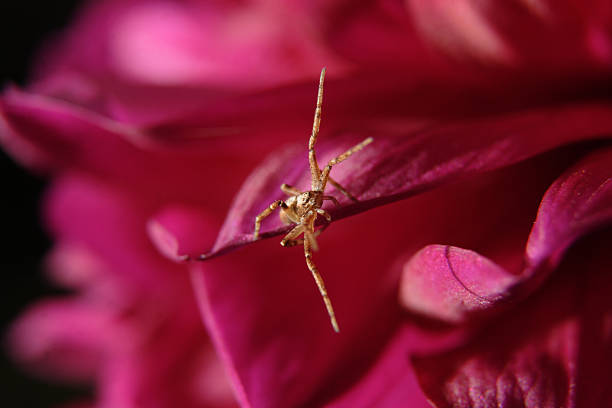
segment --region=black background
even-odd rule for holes
[[[54,407],[84,396],[88,391],[44,381],[29,375],[13,363],[7,355],[5,344],[6,328],[27,305],[42,297],[57,294],[57,290],[48,285],[41,271],[42,258],[52,245],[40,220],[40,200],[46,184],[45,180],[30,173],[0,150],[0,208],[1,254],[2,294],[0,300],[0,331],[3,346],[0,353],[0,404],[4,407]],[[12,82],[22,86],[27,84],[28,73],[35,54],[45,39],[69,24],[81,1],[4,0],[0,2],[0,36],[1,48],[0,79],[3,87]]]

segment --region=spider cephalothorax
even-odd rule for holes
[[[319,168],[316,158],[314,147],[319,131],[321,114],[325,68],[323,68],[320,78],[317,102],[312,132],[309,142],[309,161],[311,176],[311,190],[303,192],[292,186],[285,184],[281,185],[281,190],[291,197],[284,201],[278,199],[255,218],[254,239],[258,239],[262,220],[273,212],[276,208],[280,207],[280,218],[286,224],[297,224],[281,241],[281,246],[290,247],[303,243],[307,266],[313,275],[325,304],[334,330],[340,332],[333,308],[322,279],[312,259],[312,251],[318,249],[316,238],[324,228],[315,231],[315,222],[318,215],[322,215],[329,222],[331,217],[322,207],[324,201],[328,200],[339,206],[338,201],[334,197],[325,195],[324,191],[328,181],[352,201],[357,201],[347,190],[329,176],[332,166],[341,162],[373,141],[372,137],[368,138],[334,159],[330,160],[323,170]],[[304,238],[297,238],[303,234]]]

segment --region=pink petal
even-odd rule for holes
[[[506,290],[516,281],[516,277],[512,275],[486,258],[474,252],[460,248],[440,245],[431,245],[426,247],[413,256],[404,268],[403,283],[400,288],[400,301],[406,307],[416,312],[455,323],[460,322],[466,319],[466,315],[481,310],[486,310],[507,296]]]
[[[369,136],[374,136],[374,142],[335,169],[332,175],[359,200],[359,204],[353,204],[331,190],[343,204],[341,209],[329,208],[330,215],[336,220],[391,202],[402,199],[433,187],[465,176],[506,166],[571,142],[604,137],[612,128],[612,118],[610,107],[603,105],[585,105],[558,108],[538,109],[523,112],[422,127],[415,126],[403,133],[355,133],[334,139],[333,143],[322,141],[317,147],[319,162],[323,163]],[[252,242],[254,217],[272,202],[283,197],[278,188],[284,182],[308,190],[309,176],[306,147],[302,145],[276,153],[251,175],[236,198],[214,247],[201,257],[208,258]],[[262,225],[263,237],[278,235],[287,230],[274,216]]]
[[[421,392],[416,392],[407,360],[413,350],[429,350],[442,336],[438,332],[425,340],[411,327],[400,326],[406,320],[397,302],[397,287],[403,261],[427,243],[448,239],[479,248],[490,234],[496,234],[505,223],[520,227],[512,235],[524,237],[532,224],[526,215],[536,210],[541,194],[566,160],[546,155],[547,160],[535,160],[496,172],[477,176],[389,206],[385,206],[330,227],[319,238],[321,250],[313,255],[331,296],[341,330],[337,336],[333,331],[319,294],[304,262],[302,248],[281,248],[277,242],[263,241],[236,252],[201,263],[194,263],[194,284],[198,292],[205,321],[229,371],[244,406],[318,406],[322,405],[355,406],[361,398],[364,405],[417,406],[422,400]],[[475,226],[472,221],[473,214],[479,214],[482,222]],[[499,188],[523,180],[515,189]],[[551,168],[546,165],[558,160],[557,164]],[[506,218],[500,219],[499,212],[506,214]]]
[[[76,300],[48,300],[38,304],[21,316],[11,329],[9,341],[12,356],[31,369],[47,376],[59,376],[64,379],[77,380],[91,379],[102,366],[105,358],[105,351],[109,346],[122,337],[119,328],[115,323],[110,312],[101,305],[86,305]]]
[[[612,332],[610,324],[612,318],[609,292],[612,288],[609,251],[610,235],[608,231],[589,240],[571,253],[551,282],[520,306],[502,315],[479,331],[474,340],[459,348],[443,353],[415,358],[414,363],[421,385],[431,401],[438,407],[472,408],[477,407],[545,407],[556,408],[608,406],[612,403],[608,380],[612,374]]]
[[[64,282],[78,287],[79,295],[74,302],[75,309],[84,314],[91,309],[104,310],[110,321],[119,328],[98,337],[109,340],[102,347],[103,358],[93,372],[97,381],[98,406],[108,407],[140,405],[166,407],[176,406],[191,407],[214,406],[218,403],[228,407],[234,406],[228,384],[214,355],[201,321],[185,267],[163,257],[151,243],[146,230],[147,220],[156,213],[163,220],[176,221],[171,207],[162,212],[145,198],[129,195],[123,190],[88,177],[72,175],[66,175],[56,179],[46,199],[46,216],[51,232],[60,244],[52,262],[54,268],[69,267],[64,273],[54,272]],[[213,240],[215,230],[203,228],[198,231],[203,239]],[[48,320],[49,325],[63,327],[56,317]],[[70,268],[93,268],[87,271],[71,271]],[[64,329],[70,333],[71,327],[67,322]],[[206,394],[206,387],[211,387],[211,394]],[[179,222],[170,226],[185,226]],[[34,328],[31,337],[36,338]],[[92,256],[98,262],[91,262]]]
[[[110,74],[153,85],[168,85],[183,83],[193,86],[214,83],[255,87],[267,86],[294,79],[320,67],[334,58],[319,42],[315,31],[309,27],[312,18],[294,5],[279,3],[273,7],[256,1],[249,4],[219,4],[195,2],[139,1],[108,1],[91,4],[82,11],[76,23],[55,46],[56,59],[55,70],[79,69],[92,75]]]
[[[414,372],[406,368],[406,360],[408,356],[414,349],[429,344],[426,348],[430,348],[433,343],[441,343],[439,334],[428,336],[418,332],[412,327],[408,326],[398,330],[389,342],[379,357],[370,368],[365,376],[347,392],[325,406],[336,408],[367,406],[385,407],[392,408],[405,405],[414,408],[427,408],[431,407],[419,387]]]
[[[400,292],[400,301],[407,308],[432,317],[456,323],[470,319],[475,312],[493,309],[534,291],[559,263],[567,248],[579,238],[609,223],[612,219],[612,186],[610,182],[612,150],[605,150],[590,155],[564,174],[548,189],[542,201],[526,247],[526,262],[518,270],[506,270],[480,254],[460,248],[438,245],[427,246],[419,252],[405,265]]]
[[[29,162],[39,168],[55,170],[79,170],[103,179],[110,179],[127,189],[149,196],[152,202],[168,197],[189,202],[203,203],[209,208],[224,212],[230,196],[256,161],[256,158],[239,156],[235,146],[237,142],[233,137],[208,140],[206,148],[190,149],[171,149],[161,146],[140,129],[128,126],[62,101],[11,89],[4,94],[1,106],[2,115],[9,131],[2,134],[5,145],[13,147],[19,157],[27,156]],[[244,140],[243,147],[248,148],[253,141]],[[215,194],[203,194],[203,189],[214,190]],[[225,174],[223,178],[212,178],[211,174]],[[227,163],[233,163],[232,172],[227,172]],[[28,150],[19,149],[22,145]]]
[[[373,234],[382,233],[387,227],[378,223],[380,217],[370,217],[357,224],[349,224],[338,230],[330,229],[321,238],[321,250],[314,258],[323,275],[340,323],[341,332],[338,336],[332,330],[321,299],[303,260],[301,249],[283,250],[275,241],[251,247],[235,256],[221,257],[205,263],[193,264],[194,284],[198,292],[205,321],[229,370],[242,405],[255,407],[318,406],[338,397],[337,393],[358,379],[387,342],[400,318],[395,302],[394,285],[391,280],[370,276],[378,270],[386,270],[392,260],[382,251],[371,250],[371,244],[351,238],[366,230]],[[373,379],[364,399],[374,402],[383,395],[381,379]],[[408,401],[418,401],[408,388],[398,394]],[[395,365],[396,373],[402,363],[393,359],[382,366]],[[371,253],[367,258],[355,258],[354,253]]]
[[[213,243],[211,234],[206,234],[205,231],[216,231],[216,227],[217,221],[200,210],[183,206],[171,206],[164,209],[148,221],[147,226],[147,230],[150,238],[160,252],[170,259],[177,261],[186,260],[192,258],[197,257],[199,250],[203,247],[209,246]],[[180,247],[176,236],[178,236],[182,238]]]
[[[195,101],[207,100],[207,108],[213,108],[216,97],[228,92],[251,91],[315,77],[322,66],[327,65],[338,71],[346,69],[344,61],[327,49],[314,25],[315,13],[306,13],[304,7],[278,2],[272,6],[266,2],[229,3],[112,0],[103,2],[90,2],[79,13],[75,22],[52,42],[40,57],[33,87],[34,91],[74,102],[110,116],[117,112],[126,120],[140,123],[172,116],[183,110],[189,110]],[[147,97],[153,92],[157,95],[153,104]]]
[[[377,70],[387,67],[408,67],[412,71],[419,71],[435,68],[433,55],[419,36],[404,4],[385,1],[373,1],[353,4],[339,2],[333,7],[328,7],[324,30],[326,38],[335,51],[358,64],[368,66]]]
[[[610,222],[612,218],[612,151],[608,149],[594,154],[567,172],[549,188],[541,203],[535,223],[526,248],[526,258],[529,266],[534,269],[545,262],[551,267],[556,266],[567,247],[580,237]]]
[[[136,286],[155,283],[155,278],[166,275],[166,267],[174,268],[173,263],[162,258],[147,238],[145,227],[147,216],[154,213],[155,208],[144,200],[127,196],[120,190],[104,184],[97,180],[80,176],[70,175],[55,179],[47,195],[45,204],[45,219],[54,238],[65,245],[78,244],[82,249],[92,254],[104,262],[104,275],[111,274],[133,282],[139,282]]]
[[[505,3],[487,3],[469,0],[462,0],[453,2],[410,0],[407,4],[417,30],[426,42],[454,59],[460,64],[470,65],[479,70],[507,69],[532,75],[544,73],[548,81],[558,78],[578,76],[586,72],[592,76],[604,74],[612,64],[610,33],[612,18],[612,10],[607,3],[599,1],[578,2],[574,1],[520,1]]]

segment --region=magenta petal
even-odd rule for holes
[[[10,333],[9,341],[13,356],[21,362],[42,374],[62,377],[74,380],[82,380],[92,378],[102,365],[104,356],[104,350],[122,336],[113,319],[113,313],[100,305],[88,305],[78,300],[58,300],[42,302],[31,308],[15,323]]]
[[[152,241],[161,253],[170,259],[177,261],[183,261],[192,258],[197,257],[200,249],[211,245],[213,241],[213,236],[210,232],[216,230],[215,226],[217,223],[212,217],[198,209],[185,207],[181,205],[167,207],[150,219],[147,223],[147,231]],[[181,238],[180,243],[177,237]]]
[[[232,406],[227,383],[218,366],[213,367],[215,359],[201,321],[185,267],[165,259],[152,244],[146,232],[147,220],[156,213],[161,221],[178,220],[174,213],[187,207],[169,207],[161,211],[148,201],[92,178],[65,175],[56,179],[46,199],[46,216],[51,232],[59,242],[59,248],[49,264],[54,268],[53,277],[79,291],[74,303],[77,317],[93,326],[100,319],[91,310],[100,312],[117,328],[112,332],[108,329],[83,340],[86,346],[90,341],[93,346],[105,340],[101,365],[94,370],[97,382],[98,404],[109,407],[126,406],[193,407],[214,406],[217,399],[222,399]],[[71,332],[71,319],[47,314],[49,326]],[[201,236],[212,240],[216,229],[200,229]],[[207,393],[209,387],[217,390]],[[56,367],[63,367],[60,360]]]
[[[528,264],[534,268],[548,260],[549,266],[555,266],[559,261],[565,249],[579,237],[590,231],[612,221],[612,150],[604,150],[589,157],[574,167],[561,177],[550,187],[541,203],[536,221],[527,243],[526,254]]]
[[[528,71],[531,75],[544,74],[547,81],[555,77],[574,76],[578,73],[588,72],[592,75],[606,72],[612,63],[612,43],[609,36],[610,28],[610,8],[606,2],[594,1],[581,2],[571,1],[554,2],[550,1],[486,3],[473,0],[461,0],[452,2],[409,0],[407,4],[421,38],[439,51],[464,64],[486,70],[503,67],[518,71]]]
[[[612,406],[612,395],[609,390],[609,380],[612,373],[612,334],[609,323],[612,318],[612,303],[609,294],[612,289],[612,276],[609,272],[612,267],[609,255],[610,237],[609,231],[585,242],[570,255],[552,281],[533,297],[517,308],[501,316],[493,323],[483,328],[475,340],[460,348],[443,353],[413,359],[422,388],[436,407],[483,408],[504,407],[515,408],[560,408]]]
[[[311,15],[321,13],[296,4],[275,3],[274,8],[260,2],[233,3],[110,0],[102,2],[87,2],[73,25],[52,42],[39,59],[33,90],[42,94],[55,96],[133,123],[157,123],[164,118],[173,117],[198,105],[208,112],[227,94],[254,91],[315,77],[322,66],[326,65],[338,72],[346,69],[344,62],[327,49]]]
[[[231,368],[236,389],[240,391],[243,404],[251,407],[320,406],[337,404],[342,407],[360,406],[360,398],[364,406],[416,406],[423,399],[419,392],[415,393],[407,363],[410,352],[418,341],[411,327],[405,333],[400,325],[405,321],[397,304],[397,286],[400,270],[399,261],[429,242],[436,242],[459,228],[447,221],[457,216],[469,226],[469,215],[476,211],[486,212],[489,204],[498,203],[504,208],[506,200],[512,202],[512,194],[474,205],[456,205],[478,194],[493,196],[498,183],[511,180],[518,172],[504,173],[500,179],[500,174],[477,177],[458,186],[450,186],[363,214],[356,218],[332,225],[320,238],[321,249],[314,258],[325,280],[341,329],[339,335],[333,332],[322,301],[305,264],[302,248],[281,248],[276,240],[260,242],[233,253],[193,265],[195,281],[206,322],[227,366]],[[461,242],[477,240],[480,232],[465,229]],[[529,197],[530,207],[536,207],[538,199]],[[389,227],[399,232],[389,240]],[[492,211],[487,220],[496,221],[497,213]],[[529,174],[530,167],[522,169],[520,174]],[[508,206],[509,213],[521,204]]]
[[[472,251],[454,247],[438,245],[431,245],[426,247],[413,256],[404,268],[402,284],[400,288],[400,300],[403,305],[411,310],[451,322],[456,323],[465,319],[467,314],[486,309],[503,298],[508,287],[516,281],[516,277],[510,274],[486,258]]]
[[[463,249],[439,245],[426,247],[415,255],[405,266],[400,291],[400,300],[403,305],[416,312],[447,321],[456,323],[465,320],[475,312],[491,309],[513,298],[526,295],[537,288],[559,262],[569,245],[582,236],[612,221],[612,184],[609,179],[612,172],[612,149],[590,155],[557,179],[544,195],[526,247],[526,262],[521,270],[507,271],[477,253]]]
[[[408,406],[412,408],[427,408],[431,407],[420,389],[414,373],[411,369],[408,369],[406,363],[409,353],[413,352],[414,348],[432,341],[434,336],[423,336],[411,327],[406,326],[398,330],[364,377],[346,393],[325,406],[331,408],[344,408],[368,406],[374,406],[378,408],[395,408],[399,406]]]
[[[337,196],[343,205],[341,209],[329,208],[332,218],[338,219],[415,194],[460,177],[509,165],[562,145],[577,141],[606,137],[612,130],[612,106],[600,104],[541,109],[534,109],[524,112],[436,125],[426,128],[414,126],[403,133],[382,133],[352,134],[344,138],[336,138],[333,143],[322,140],[317,147],[319,162],[323,163],[369,136],[374,136],[374,142],[334,169],[332,175],[359,199],[358,205],[348,202],[330,188],[331,193]],[[253,219],[272,202],[284,196],[278,188],[282,182],[309,190],[306,143],[302,145],[273,155],[249,177],[235,200],[215,245],[204,257],[213,256],[252,241]],[[262,225],[263,236],[268,237],[282,233],[286,228],[273,216]]]
[[[281,248],[277,242],[262,242],[228,256],[218,257],[207,262],[193,264],[193,277],[205,320],[215,342],[232,374],[235,388],[243,405],[255,407],[319,406],[346,398],[342,394],[368,373],[372,363],[385,351],[401,320],[396,298],[397,269],[393,269],[394,257],[407,246],[408,236],[398,242],[381,241],[375,251],[370,240],[353,239],[364,231],[381,237],[388,229],[388,222],[381,222],[381,214],[364,214],[359,223],[345,223],[337,228],[331,227],[320,238],[321,249],[315,256],[335,308],[341,331],[337,335],[332,329],[320,296],[304,261],[303,248]],[[409,374],[401,373],[401,367],[408,368],[407,355],[412,344],[395,345],[392,354],[365,383],[368,387],[354,392],[373,404],[386,393],[385,368],[393,367],[393,380],[410,385]],[[401,209],[388,207],[382,210],[386,221],[397,219]],[[413,395],[399,386],[397,392],[409,403]],[[408,230],[409,219],[403,218],[397,228]],[[369,253],[363,257],[355,257],[356,253]]]
[[[236,138],[230,137],[208,140],[204,147],[193,149],[171,149],[159,144],[141,129],[126,125],[63,101],[39,95],[31,94],[12,88],[3,95],[0,104],[2,119],[0,130],[5,130],[0,140],[29,165],[50,170],[78,170],[103,179],[109,179],[126,188],[150,196],[151,201],[167,197],[205,204],[210,210],[225,211],[226,203],[255,162],[255,158],[245,158],[237,159]],[[208,176],[225,173],[222,181]],[[203,189],[215,190],[215,195],[202,194]],[[229,162],[233,163],[232,172],[225,171]]]

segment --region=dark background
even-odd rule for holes
[[[48,285],[41,272],[41,262],[51,243],[40,220],[40,201],[46,182],[43,178],[32,175],[16,163],[0,149],[0,183],[1,247],[0,270],[2,274],[2,294],[0,300],[0,334],[3,346],[0,350],[0,388],[3,407],[55,407],[83,396],[84,390],[46,382],[29,375],[14,364],[7,355],[5,344],[6,328],[27,305],[42,297],[57,293],[57,289]],[[22,86],[27,84],[28,73],[35,53],[50,34],[57,33],[70,22],[80,1],[54,0],[50,1],[30,0],[5,0],[0,2],[0,38],[1,48],[0,79],[3,88],[11,82]]]

